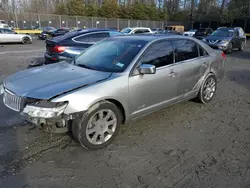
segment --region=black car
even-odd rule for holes
[[[51,36],[49,37],[54,37],[63,35],[69,32],[71,30],[68,28],[59,28],[61,29],[52,30],[47,33]]]
[[[201,40],[210,35],[213,33],[213,29],[209,28],[201,28],[197,29],[197,30],[193,36],[194,37],[200,40]]]
[[[182,34],[175,30],[164,30],[160,33],[163,34],[173,34],[180,35]]]
[[[49,27],[45,27],[41,28],[42,30],[41,34],[38,35],[38,38],[42,40],[47,40],[45,39],[49,38],[49,33],[54,32],[52,31],[56,31],[57,30],[53,27],[47,26]]]
[[[234,28],[227,28],[223,27],[218,29],[209,36],[202,40],[211,47],[214,48],[222,50],[226,53],[231,53],[232,51],[232,49],[236,48],[240,51],[243,51],[244,47],[246,43],[246,36],[242,28],[238,27]]]
[[[45,64],[47,64],[56,63],[63,60],[70,60],[79,54],[83,51],[91,46],[96,43],[104,39],[109,37],[123,35],[123,34],[117,31],[105,29],[79,29],[81,30],[72,31],[61,36],[55,37],[56,38],[46,40],[46,42]]]

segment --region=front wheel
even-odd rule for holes
[[[231,54],[232,53],[232,49],[233,49],[232,43],[229,43],[226,51],[224,52],[227,54]]]
[[[245,46],[245,42],[243,41],[242,40],[240,47],[238,49],[239,51],[243,51]]]
[[[93,150],[102,148],[106,146],[111,143],[119,131],[119,127],[122,119],[122,116],[120,111],[114,104],[107,101],[103,101],[96,104],[89,108],[89,110],[85,113],[82,116],[79,120],[74,120],[72,126],[72,131],[73,135],[77,141],[79,141],[84,148]]]
[[[206,79],[203,83],[201,87],[197,97],[198,101],[205,104],[206,103],[210,102],[214,96],[216,92],[217,88],[217,81],[214,75],[211,75],[206,78]]]

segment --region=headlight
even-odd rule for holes
[[[230,42],[227,40],[223,40],[220,42],[225,43]]]
[[[2,84],[0,84],[0,94],[1,96],[4,92],[4,88]]]
[[[40,101],[35,103],[26,105],[23,111],[23,113],[31,117],[42,118],[48,118],[57,117],[61,115],[64,111],[68,104],[68,102],[62,102],[58,103],[45,101]]]
[[[206,39],[202,39],[202,41],[206,42]]]

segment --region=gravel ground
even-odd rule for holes
[[[100,188],[104,187],[111,188],[145,188],[168,188],[172,187],[189,188],[250,188],[250,118],[249,114],[250,100],[249,92],[250,88],[250,44],[244,52],[235,51],[232,55],[228,56],[227,72],[224,80],[220,83],[216,96],[212,102],[206,105],[198,104],[194,102],[185,102],[152,114],[144,118],[122,127],[119,134],[112,144],[106,148],[98,151],[86,151],[71,139],[69,135],[54,135],[48,134],[27,124],[15,113],[5,108],[1,102],[0,107],[0,188],[7,188],[65,188],[73,187],[86,188]],[[34,41],[34,44],[25,46],[21,45],[11,45],[0,47],[0,80],[8,75],[26,67],[35,58],[42,57],[44,49],[44,41]]]

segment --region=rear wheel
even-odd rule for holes
[[[217,81],[214,75],[209,75],[211,76],[208,76],[202,85],[199,92],[197,97],[198,101],[198,102],[205,103],[203,104],[210,102],[214,96],[216,92],[217,88]]]
[[[29,37],[25,37],[22,39],[22,43],[25,44],[31,44],[31,41]]]
[[[89,108],[89,110],[85,113],[82,116],[79,120],[74,120],[72,126],[72,132],[74,137],[84,148],[93,150],[102,148],[106,146],[111,143],[119,131],[119,127],[122,119],[122,115],[120,111],[114,104],[107,101],[102,102],[98,103]]]

